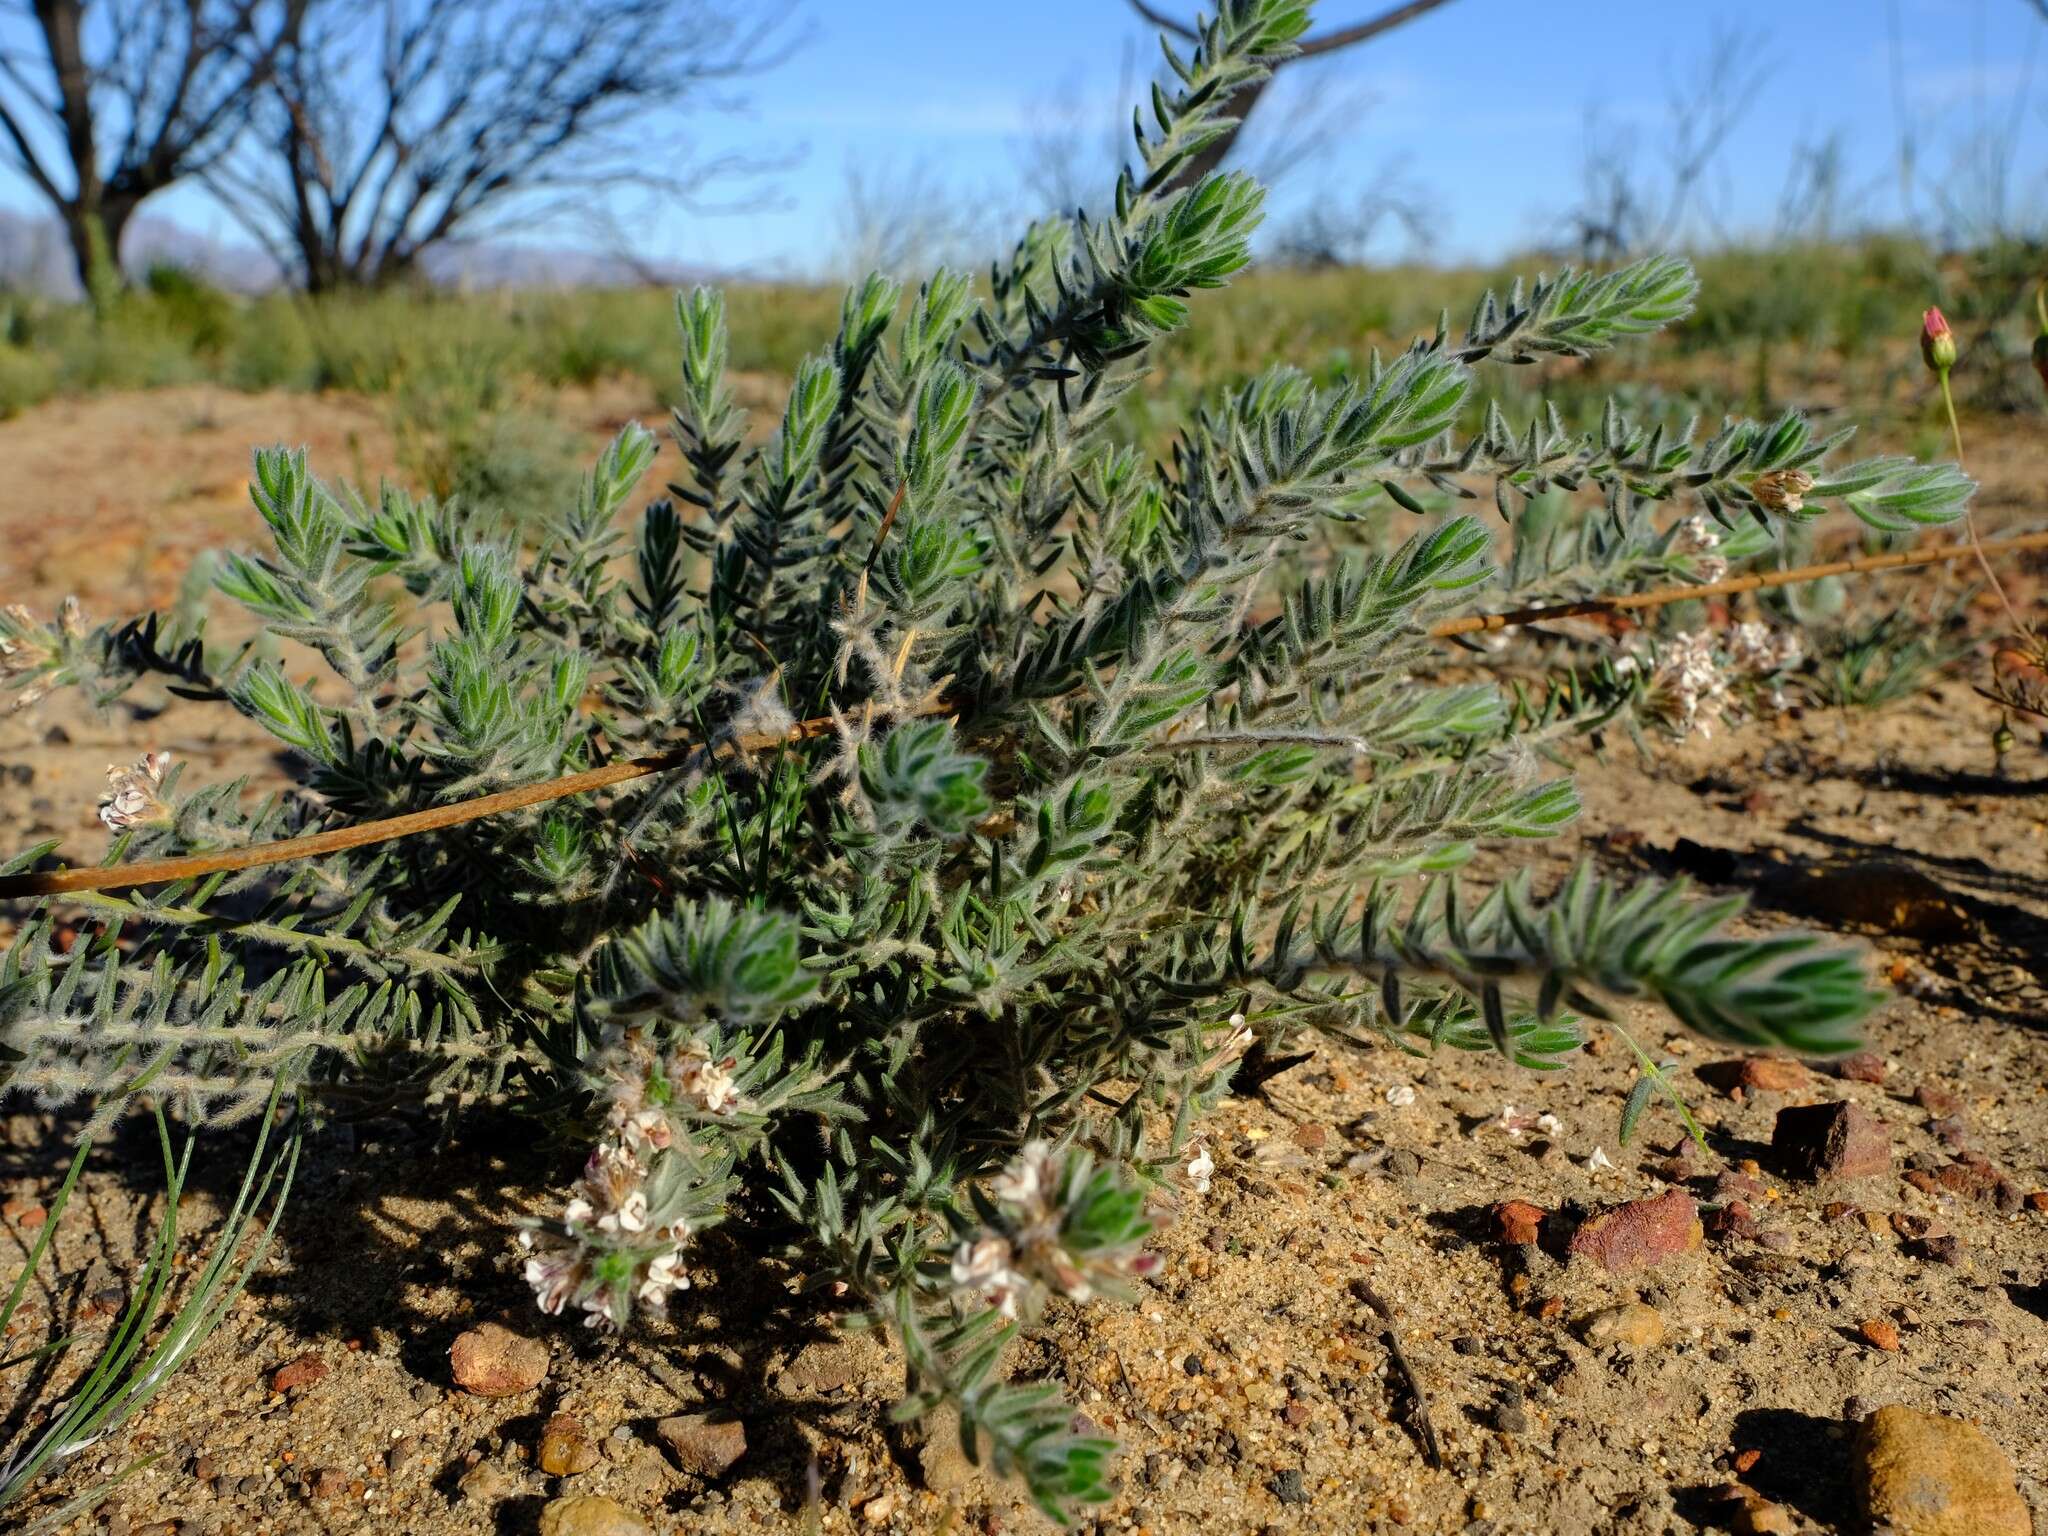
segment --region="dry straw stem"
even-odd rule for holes
[[[681,767],[705,751],[701,744],[685,744],[667,751],[613,763],[568,776],[386,819],[359,823],[312,835],[203,854],[120,865],[0,876],[0,900],[148,885],[316,857],[441,829],[604,788]],[[1980,544],[1937,545],[1904,552],[1858,557],[1724,580],[1448,620],[1431,628],[1431,637],[1444,638],[1523,627],[1566,618],[1655,608],[1677,602],[1775,588],[1841,575],[1882,573],[1944,564],[1976,556],[2048,550],[2048,531]],[[783,733],[757,733],[731,738],[712,750],[716,756],[767,750],[823,736],[835,727],[830,716],[799,721]],[[943,715],[948,707],[935,701],[925,712]]]
[[[1662,588],[1640,593],[1597,597],[1577,602],[1450,620],[1431,628],[1431,636],[1441,638],[1527,626],[1558,619],[1659,607],[1681,601],[1784,587],[1841,575],[1881,573],[1943,564],[1982,555],[2019,553],[2048,548],[2048,531],[1989,542],[1931,546],[1907,551],[1824,562],[1780,571],[1753,574],[1705,584]]]

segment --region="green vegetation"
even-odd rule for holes
[[[89,308],[0,293],[0,416],[55,395],[206,381],[241,390],[346,390],[376,397],[448,395],[450,375],[481,381],[504,397],[524,386],[548,390],[622,377],[641,383],[652,401],[673,404],[678,377],[664,342],[670,294],[654,288],[457,293],[410,287],[310,299],[281,293],[236,299],[172,269],[159,269],[99,318]],[[2016,339],[2025,321],[2001,277],[2016,258],[1992,252],[1969,264],[1943,264],[1931,251],[1891,238],[1861,243],[1731,250],[1700,258],[1701,306],[1660,340],[1662,350],[1690,360],[1735,359],[1733,367],[1703,369],[1683,386],[1710,409],[1764,410],[1798,390],[1821,360],[1858,370],[1847,392],[1880,398],[1900,360],[1896,342],[1934,293],[1966,329],[2009,309]],[[1430,328],[1447,307],[1458,320],[1471,294],[1541,263],[1524,260],[1497,268],[1255,269],[1210,302],[1207,325],[1169,339],[1145,398],[1184,400],[1247,379],[1280,358],[1330,380],[1360,366],[1373,347]],[[788,379],[803,356],[827,342],[839,322],[836,290],[792,285],[728,285],[736,372]],[[2021,340],[2005,348],[2023,366]]]

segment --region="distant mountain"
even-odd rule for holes
[[[614,255],[568,248],[479,242],[430,251],[423,264],[428,279],[436,284],[462,289],[631,286],[650,281],[671,285],[700,281],[714,274],[672,263],[639,263]],[[124,241],[124,266],[136,274],[161,261],[182,267],[229,291],[252,294],[278,287],[283,276],[273,259],[255,245],[217,240],[165,219],[137,216]],[[71,301],[83,296],[62,231],[56,221],[0,208],[0,285]]]
[[[250,245],[220,241],[164,219],[143,215],[132,221],[124,242],[124,265],[135,273],[161,262],[181,266],[232,292],[256,293],[276,286],[282,277],[275,263],[263,251]],[[77,299],[83,295],[60,224],[53,220],[0,208],[0,284],[60,298]]]

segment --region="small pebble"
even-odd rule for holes
[[[722,1476],[745,1454],[747,1443],[744,1426],[737,1420],[700,1413],[673,1416],[660,1420],[655,1427],[657,1436],[670,1447],[682,1469],[708,1479]]]
[[[558,1413],[551,1416],[542,1429],[538,1458],[541,1469],[549,1475],[561,1477],[577,1475],[595,1466],[599,1458],[598,1450],[580,1421],[569,1414]]]
[[[1642,1352],[1662,1342],[1666,1334],[1666,1325],[1662,1316],[1654,1307],[1641,1303],[1632,1303],[1593,1314],[1583,1326],[1586,1343],[1597,1349],[1619,1344],[1633,1352]]]
[[[545,1343],[515,1333],[494,1322],[460,1334],[449,1352],[453,1379],[458,1386],[475,1396],[496,1397],[517,1395],[537,1387],[548,1371],[549,1353]]]
[[[541,1509],[539,1523],[540,1536],[651,1536],[650,1526],[631,1510],[611,1498],[584,1495],[554,1499]]]
[[[274,1392],[285,1393],[313,1385],[323,1379],[330,1369],[318,1355],[309,1352],[300,1356],[280,1367],[273,1373],[270,1384]]]

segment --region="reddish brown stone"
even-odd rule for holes
[[[1950,1115],[1933,1119],[1928,1123],[1927,1130],[1952,1151],[1961,1151],[1966,1147],[1968,1136],[1967,1127],[1961,1115]]]
[[[1724,1093],[1739,1100],[1747,1094],[1762,1092],[1792,1092],[1807,1085],[1811,1075],[1803,1064],[1790,1058],[1760,1056],[1710,1063],[1697,1068],[1699,1077]]]
[[[1858,1332],[1865,1341],[1884,1352],[1897,1352],[1901,1346],[1899,1332],[1896,1326],[1887,1320],[1878,1318],[1864,1320],[1859,1326]]]
[[[1911,1187],[1925,1194],[1933,1195],[1939,1192],[1941,1187],[1933,1174],[1925,1170],[1915,1169],[1906,1172],[1903,1176],[1905,1182]]]
[[[1756,1240],[1760,1229],[1749,1206],[1741,1200],[1735,1200],[1707,1214],[1704,1224],[1707,1233],[1717,1238],[1736,1238],[1746,1240]]]
[[[1911,1255],[1929,1262],[1946,1266],[1959,1265],[1962,1261],[1960,1241],[1955,1235],[1943,1232],[1931,1234],[1908,1245]]]
[[[1749,1091],[1790,1092],[1805,1086],[1811,1075],[1803,1063],[1793,1059],[1776,1057],[1752,1057],[1741,1061],[1738,1082]]]
[[[47,1213],[40,1204],[32,1200],[11,1199],[0,1204],[0,1216],[26,1230],[39,1229],[47,1220]]]
[[[1737,1452],[1732,1461],[1733,1469],[1739,1474],[1745,1474],[1754,1468],[1761,1457],[1761,1450],[1754,1448],[1749,1448]]]
[[[581,1474],[597,1464],[600,1458],[598,1448],[580,1421],[572,1415],[558,1412],[549,1418],[543,1427],[537,1459],[543,1471],[550,1475],[565,1477]]]
[[[1964,1152],[1954,1161],[1935,1172],[1933,1178],[1939,1188],[1952,1194],[1996,1205],[2000,1210],[2010,1214],[2018,1211],[2023,1203],[2019,1189],[2002,1171],[1980,1154]]]
[[[459,1335],[451,1350],[451,1369],[456,1384],[473,1395],[491,1397],[515,1395],[536,1388],[547,1372],[550,1357],[544,1343],[515,1334],[498,1324],[489,1323]]]
[[[1759,1200],[1766,1196],[1767,1190],[1762,1181],[1736,1169],[1725,1169],[1716,1178],[1710,1198],[1717,1203]]]
[[[1858,1218],[1861,1214],[1860,1208],[1852,1203],[1841,1201],[1830,1201],[1823,1208],[1823,1219],[1830,1224]]]
[[[1795,1176],[1815,1181],[1869,1176],[1889,1172],[1891,1162],[1889,1138],[1880,1121],[1858,1105],[1846,1102],[1788,1107],[1776,1116],[1772,1145],[1787,1170]]]
[[[317,1354],[308,1353],[300,1356],[280,1367],[273,1373],[271,1381],[272,1390],[281,1393],[309,1386],[323,1379],[328,1373],[329,1367]]]
[[[1322,1125],[1312,1122],[1304,1122],[1296,1127],[1291,1137],[1298,1146],[1308,1151],[1320,1151],[1326,1146],[1328,1138],[1327,1129]]]
[[[691,1414],[664,1418],[655,1425],[656,1433],[670,1448],[683,1470],[708,1479],[720,1477],[745,1454],[747,1445],[744,1427],[738,1420],[717,1419],[705,1414]]]
[[[1586,1258],[1613,1272],[1621,1272],[1653,1266],[1677,1255],[1698,1248],[1705,1234],[1692,1196],[1675,1189],[1658,1196],[1605,1208],[1582,1224],[1569,1241],[1570,1255]]]
[[[2036,1190],[2028,1193],[2025,1198],[2025,1203],[2029,1209],[2038,1213],[2048,1212],[2048,1190]]]
[[[1960,1095],[1936,1085],[1924,1083],[1917,1086],[1913,1095],[1913,1103],[1937,1116],[1955,1115],[1963,1107]]]
[[[1491,1209],[1497,1235],[1502,1242],[1512,1245],[1534,1244],[1540,1240],[1542,1225],[1547,1215],[1544,1209],[1524,1200],[1517,1199],[1499,1203]]]
[[[1891,1214],[1890,1223],[1894,1232],[1903,1238],[1919,1239],[1937,1235],[1946,1230],[1935,1218],[1920,1214],[1900,1211]]]
[[[1883,1084],[1888,1073],[1888,1068],[1884,1057],[1875,1051],[1863,1050],[1841,1058],[1836,1066],[1837,1075],[1846,1080],[1875,1084]]]

